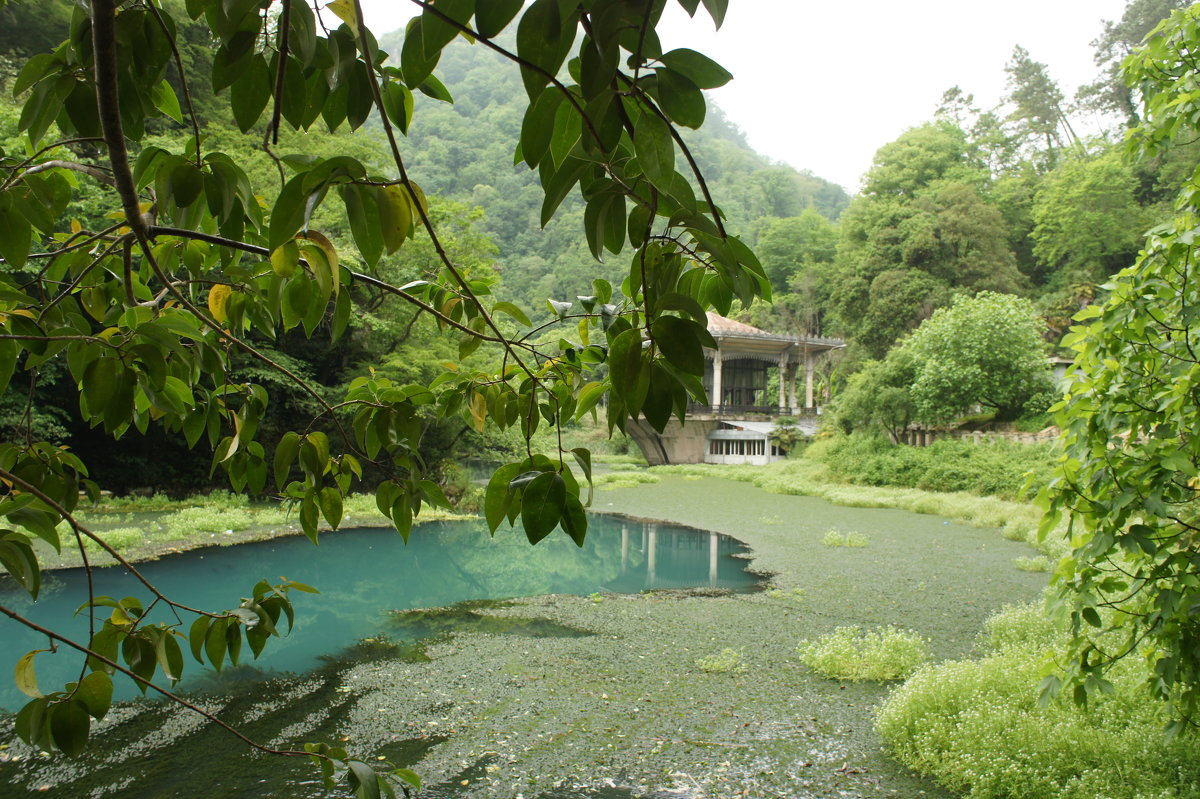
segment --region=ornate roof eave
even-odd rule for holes
[[[844,347],[846,343],[843,339],[771,333],[709,312],[708,317],[708,330],[723,348],[726,342],[734,346],[729,347],[728,351],[740,351],[744,345],[746,351],[761,352],[769,351],[780,354],[793,347],[798,351],[820,352]],[[712,350],[706,350],[707,355]]]

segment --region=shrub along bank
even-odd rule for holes
[[[910,488],[941,492],[965,491],[1012,500],[1030,499],[1051,478],[1051,447],[1046,444],[1025,444],[1003,441],[977,444],[960,440],[939,440],[926,447],[898,445],[879,437],[863,435],[845,435],[817,441],[805,451],[805,456],[824,464],[834,477],[862,485]]]
[[[1194,732],[1168,740],[1163,731],[1169,720],[1164,704],[1151,698],[1143,688],[1144,676],[1136,659],[1124,659],[1111,674],[1111,691],[1095,694],[1085,709],[1066,698],[1040,703],[1038,686],[1045,671],[1065,652],[1066,628],[1051,621],[1038,604],[1006,608],[988,621],[977,648],[983,652],[978,660],[949,661],[923,667],[885,701],[877,716],[876,729],[893,755],[904,764],[968,799],[1139,799],[1200,796],[1200,766]]]

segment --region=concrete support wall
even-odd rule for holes
[[[644,455],[649,465],[659,465],[703,462],[708,446],[707,435],[719,425],[716,420],[691,419],[683,426],[674,418],[668,423],[662,434],[656,433],[644,419],[627,423],[627,431]]]

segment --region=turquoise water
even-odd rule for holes
[[[405,640],[420,636],[423,630],[398,626],[391,611],[445,606],[468,600],[500,599],[554,593],[635,592],[658,588],[718,587],[741,591],[757,584],[757,578],[744,570],[743,545],[725,536],[678,527],[593,516],[586,544],[581,549],[559,532],[532,548],[519,530],[502,530],[490,538],[482,522],[429,523],[415,528],[407,545],[393,530],[359,529],[323,535],[319,548],[300,536],[222,548],[210,548],[168,557],[139,567],[143,574],[172,598],[187,605],[215,610],[235,607],[260,579],[276,582],[283,577],[317,587],[321,596],[293,593],[297,623],[292,635],[271,641],[259,660],[252,660],[245,646],[241,678],[259,678],[306,671],[370,638],[382,635]],[[87,619],[71,616],[86,599],[86,579],[82,569],[45,574],[41,596],[36,603],[9,581],[0,581],[0,603],[46,626],[80,640],[86,639]],[[17,660],[27,651],[46,647],[46,639],[6,618],[0,619],[0,675],[11,675]],[[43,691],[55,690],[79,675],[80,661],[77,653],[63,649],[58,654],[44,653],[35,659],[38,679]],[[134,594],[148,604],[147,591],[125,571],[111,568],[94,572],[96,594],[120,598]],[[7,678],[0,680],[0,709],[12,711],[28,701]],[[209,671],[188,656],[185,672],[194,676],[178,689],[197,687],[195,674]],[[116,679],[118,699],[138,695],[127,679]],[[169,621],[170,613],[155,611],[156,620]],[[184,618],[183,633],[192,618]]]

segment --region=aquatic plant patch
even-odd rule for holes
[[[695,660],[695,666],[703,672],[723,674],[738,674],[745,673],[748,669],[740,650],[731,648],[724,648],[720,652],[704,656]]]
[[[1014,564],[1016,568],[1023,571],[1036,572],[1047,572],[1050,568],[1050,562],[1045,556],[1035,556],[1031,557],[1023,556],[1014,559]]]
[[[827,677],[851,681],[868,680],[893,680],[907,677],[929,658],[927,642],[916,632],[891,627],[865,631],[856,626],[842,626],[814,641],[802,641],[797,650],[801,660],[808,667]]]
[[[867,536],[859,532],[848,532],[844,533],[835,529],[831,529],[822,536],[822,545],[831,547],[863,548],[869,546],[869,540]]]

